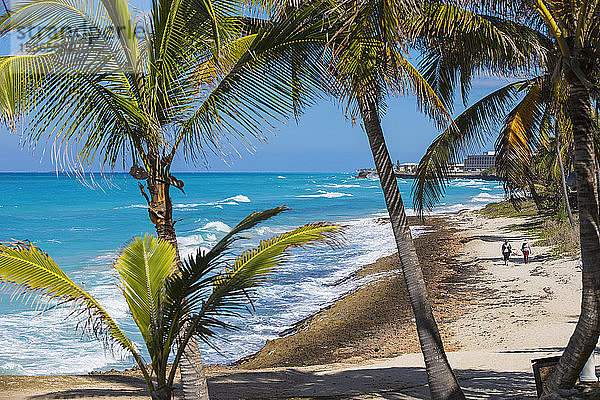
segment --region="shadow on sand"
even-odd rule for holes
[[[357,369],[311,371],[293,368],[268,371],[242,371],[228,373],[210,378],[209,383],[211,400],[271,399],[300,398],[331,399],[388,399],[392,400],[411,399],[429,399],[426,374],[423,368],[395,367],[362,368],[357,366]],[[469,399],[535,399],[535,387],[532,373],[522,372],[502,372],[485,370],[464,369],[455,371],[459,379],[462,388]],[[61,391],[28,397],[32,400],[97,398],[104,399],[144,399],[149,397],[142,379],[115,375],[97,376],[106,388],[84,388]],[[178,389],[176,399],[180,398]]]

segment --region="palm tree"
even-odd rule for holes
[[[567,184],[567,175],[565,167],[571,172],[571,166],[569,154],[569,148],[572,147],[572,139],[565,135],[561,135],[559,130],[555,129],[555,137],[547,137],[541,134],[538,140],[537,153],[534,157],[533,163],[535,168],[536,179],[546,186],[547,191],[555,192],[559,190],[561,194],[560,197],[571,226],[573,229],[576,223],[572,214],[571,209]],[[563,141],[568,142],[563,145]],[[560,124],[555,125],[560,127]]]
[[[353,1],[332,3],[333,11],[325,12],[333,21],[335,36],[328,40],[331,56],[330,71],[335,81],[333,93],[344,102],[353,121],[359,115],[366,133],[383,192],[411,304],[415,317],[418,335],[427,371],[430,392],[433,399],[465,399],[449,364],[427,294],[427,290],[407,219],[391,159],[385,143],[381,122],[387,96],[396,94],[415,93],[423,110],[440,124],[449,122],[448,115],[437,95],[401,52],[406,39],[402,35],[402,18],[409,18],[417,9],[416,4],[375,0],[360,2]]]
[[[421,162],[419,174],[421,178],[415,189],[417,208],[430,205],[441,195],[447,161],[481,139],[475,131],[477,126],[486,126],[505,115],[508,101],[523,93],[523,98],[507,116],[498,143],[500,150],[500,164],[509,182],[521,180],[529,166],[536,131],[550,125],[547,121],[551,119],[560,124],[562,116],[570,123],[574,146],[573,161],[576,178],[583,273],[582,311],[576,328],[547,387],[547,391],[573,386],[584,364],[595,347],[600,333],[600,281],[596,278],[600,273],[600,233],[598,229],[598,194],[595,170],[594,122],[592,118],[591,100],[596,94],[596,74],[599,59],[595,50],[600,43],[600,24],[595,3],[584,0],[566,4],[537,0],[533,3],[509,2],[474,4],[478,12],[464,10],[465,13],[486,22],[487,26],[497,25],[509,30],[511,41],[527,38],[546,53],[523,72],[541,72],[533,78],[515,82],[487,96],[455,120],[458,129],[453,132],[447,131],[436,139]],[[503,46],[468,35],[467,29],[450,37],[438,36],[445,44],[429,54],[441,71],[440,77],[456,76],[460,72],[462,83],[468,82],[475,71],[488,68],[495,72],[522,72],[522,58],[508,57]],[[451,94],[452,81],[438,80]],[[472,52],[474,43],[484,49],[475,56]],[[563,114],[548,112],[549,105],[554,111],[562,109]],[[442,51],[450,48],[455,50],[453,54]],[[564,97],[560,98],[560,88],[564,89]]]
[[[132,15],[125,0],[52,0],[48,1],[26,0],[16,4],[9,12],[0,17],[0,38],[20,32],[31,32],[23,45],[24,53],[0,58],[0,120],[16,132],[21,128],[26,141],[33,146],[41,139],[47,137],[55,142],[57,157],[67,167],[75,168],[96,162],[111,169],[120,163],[138,180],[141,193],[148,203],[148,213],[159,238],[168,241],[178,253],[171,197],[171,186],[183,191],[184,182],[171,175],[171,166],[176,154],[191,162],[199,161],[208,150],[225,155],[228,147],[251,146],[251,140],[263,138],[263,131],[270,129],[279,117],[298,114],[302,104],[298,90],[302,83],[313,82],[318,73],[312,48],[311,30],[302,29],[302,15],[287,13],[281,8],[270,11],[273,20],[258,20],[248,16],[248,4],[243,1],[225,1],[163,0],[153,1],[149,14]],[[193,338],[181,364],[186,399],[208,398],[199,352]],[[291,70],[290,49],[303,60],[303,69]]]
[[[150,370],[146,365],[144,358],[134,344],[121,330],[116,322],[90,294],[73,282],[47,254],[25,241],[0,246],[0,283],[7,286],[17,295],[35,295],[41,303],[70,307],[70,316],[81,317],[85,320],[77,326],[94,335],[123,349],[134,358],[140,369],[153,400],[171,400],[177,366],[181,363],[187,343],[193,337],[210,344],[220,331],[235,329],[230,319],[247,309],[247,302],[274,269],[285,261],[291,249],[324,243],[334,246],[340,243],[341,226],[324,223],[311,223],[267,240],[262,240],[256,248],[247,250],[237,257],[230,256],[232,244],[241,239],[241,233],[284,211],[286,206],[250,214],[227,234],[209,251],[200,250],[180,264],[174,248],[166,241],[149,236],[135,238],[125,249],[114,265],[118,275],[117,282],[145,343],[150,359]]]

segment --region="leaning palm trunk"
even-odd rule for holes
[[[154,223],[158,238],[169,242],[175,250],[176,257],[179,263],[181,262],[178,247],[172,209],[172,201],[170,195],[170,181],[168,174],[164,173],[166,166],[159,165],[151,173],[147,181],[148,189],[150,193],[150,198],[148,202],[148,210],[150,219]],[[209,400],[209,395],[206,377],[198,344],[194,337],[189,342],[183,355],[180,362],[180,371],[183,391],[185,400]]]
[[[528,184],[530,193],[538,211],[543,209],[542,202],[533,182],[530,180],[528,180]]]
[[[559,136],[557,132],[556,139],[556,148],[561,177],[561,188],[565,206],[567,214],[571,227],[574,227],[575,225],[574,217],[573,217],[570,205],[567,188],[565,172],[559,142]]]
[[[573,386],[586,361],[596,346],[600,331],[600,234],[598,224],[598,196],[595,172],[595,158],[593,134],[593,123],[591,117],[591,107],[588,89],[570,70],[567,76],[569,87],[568,110],[572,121],[574,142],[574,163],[576,178],[580,234],[583,283],[581,313],[575,330],[558,364],[550,378],[547,389],[547,393],[560,388],[569,388]]]
[[[427,290],[413,241],[394,172],[393,165],[386,147],[377,109],[376,101],[366,95],[359,99],[359,107],[380,181],[391,222],[394,235],[410,300],[411,306],[415,316],[417,330],[426,367],[431,395],[433,400],[465,399],[443,349],[443,345],[427,294]]]

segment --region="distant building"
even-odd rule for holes
[[[397,162],[396,168],[398,172],[405,173],[411,173],[411,174],[416,172],[418,165],[418,163],[401,163]]]
[[[452,173],[461,173],[465,171],[465,164],[461,163],[452,163],[451,165],[450,163],[449,172]]]
[[[489,168],[494,166],[496,157],[494,152],[486,152],[481,155],[470,155],[465,159],[464,166],[464,171],[481,171]]]

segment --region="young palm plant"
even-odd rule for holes
[[[231,257],[232,245],[241,238],[241,233],[284,211],[286,207],[272,209],[254,213],[245,218],[208,251],[200,250],[179,265],[175,250],[169,242],[149,236],[135,238],[113,265],[118,274],[117,282],[145,343],[150,358],[148,367],[140,351],[99,303],[83,288],[74,283],[46,253],[26,242],[0,245],[0,281],[5,289],[19,295],[39,296],[38,301],[70,307],[71,316],[85,317],[85,322],[78,326],[123,349],[131,355],[139,366],[153,400],[171,400],[177,366],[181,362],[187,343],[193,338],[209,343],[218,335],[219,331],[235,329],[230,319],[247,309],[247,304],[257,287],[263,284],[276,267],[286,261],[290,249],[325,244],[335,246],[341,243],[342,226],[325,223],[311,223],[267,240],[262,240],[256,248],[245,251],[237,257]]]
[[[14,39],[20,32],[27,32],[19,54],[0,57],[0,121],[25,137],[23,141],[34,147],[42,138],[54,143],[56,161],[78,169],[96,163],[111,169],[121,163],[139,183],[141,194],[147,202],[149,218],[154,225],[158,237],[167,241],[178,251],[171,196],[172,186],[183,191],[184,182],[173,176],[171,167],[176,155],[193,164],[210,151],[224,157],[238,147],[252,147],[252,140],[262,140],[278,118],[296,114],[299,109],[297,82],[315,82],[317,70],[311,30],[304,30],[302,15],[274,11],[271,20],[252,19],[251,2],[240,0],[217,1],[177,0],[155,0],[147,14],[132,14],[126,0],[21,0],[14,3],[9,12],[0,16],[0,38]],[[192,339],[189,350],[181,365],[187,400],[208,399],[201,366],[201,358]],[[290,63],[297,58],[303,59],[303,68],[291,70]]]

